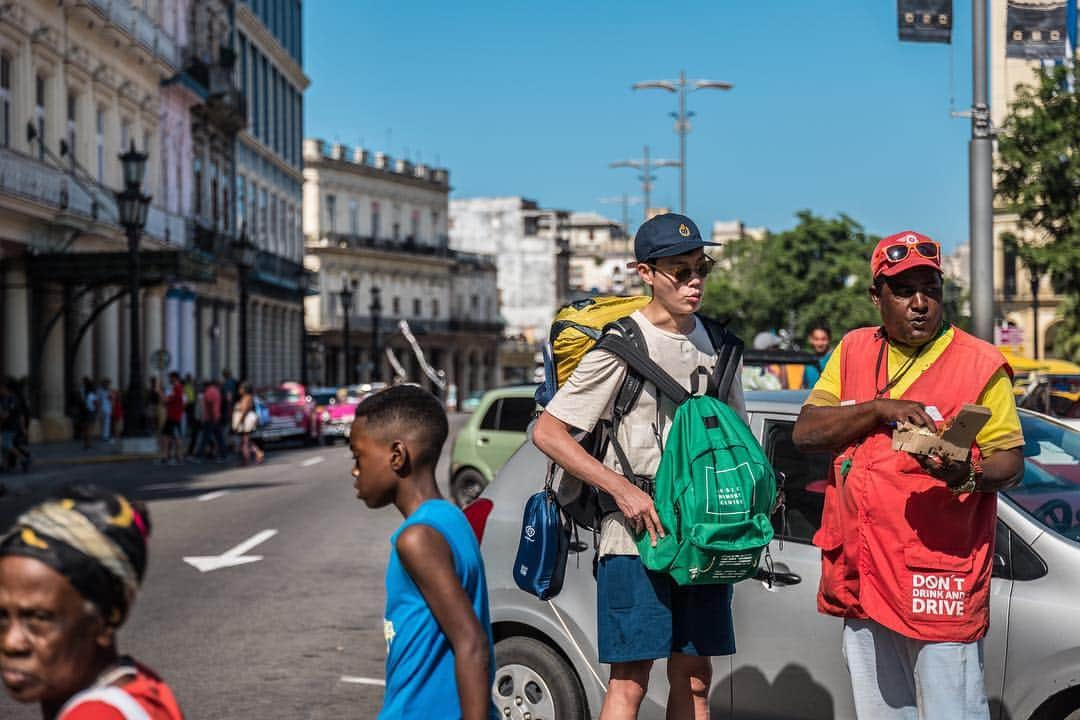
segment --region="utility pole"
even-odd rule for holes
[[[971,256],[970,260],[972,316],[974,335],[988,342],[993,342],[994,301],[993,288],[995,282],[992,231],[993,209],[992,150],[992,133],[988,93],[987,35],[988,31],[987,0],[973,0],[973,51],[972,56],[973,78],[973,92],[971,138],[969,144],[970,240]]]
[[[616,203],[621,205],[621,223],[623,230],[624,236],[629,236],[629,208],[631,204],[636,204],[642,201],[642,197],[630,197],[626,192],[620,196],[600,198],[599,202],[603,204],[614,204]]]
[[[669,80],[638,82],[632,85],[632,90],[647,89],[659,89],[679,94],[678,112],[670,115],[676,119],[675,126],[675,132],[679,135],[680,145],[680,213],[686,214],[686,137],[691,129],[690,118],[694,116],[694,112],[686,112],[686,91],[688,86],[693,90],[707,89],[726,90],[732,90],[734,85],[729,82],[702,79],[691,81],[687,81],[684,69],[680,74],[678,80]]]
[[[651,199],[652,181],[656,178],[651,172],[653,168],[670,167],[676,167],[680,165],[679,161],[667,160],[650,160],[649,145],[645,145],[643,149],[643,155],[641,159],[622,160],[610,163],[609,168],[629,167],[641,170],[640,180],[641,180],[644,199],[644,215],[647,219],[648,212],[651,207]]]

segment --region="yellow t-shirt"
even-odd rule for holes
[[[1023,437],[1010,379],[1004,369],[999,369],[990,379],[980,395],[977,403],[991,409],[992,416],[977,435],[976,443],[983,455],[988,456],[996,451],[1023,446]],[[836,347],[808,398],[806,404],[818,406],[839,406],[841,394],[841,343]],[[955,330],[951,327],[934,340],[919,356],[913,365],[890,391],[888,397],[900,398],[913,382],[937,360],[955,336]],[[887,373],[890,378],[908,362],[917,349],[889,343],[888,348]]]

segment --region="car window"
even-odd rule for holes
[[[480,424],[480,430],[496,430],[498,427],[498,412],[502,399],[492,402],[484,416]]]
[[[1073,540],[1080,540],[1080,431],[1032,415],[1020,414],[1024,437],[1024,475],[1020,485],[1006,492],[1007,496],[1047,528]]]
[[[513,432],[525,432],[529,423],[533,417],[536,405],[535,400],[531,397],[524,398],[520,397],[507,397],[502,399],[501,410],[498,422],[499,430]]]
[[[832,457],[830,453],[806,453],[797,449],[792,441],[793,421],[766,419],[763,446],[776,472],[785,474],[784,485],[786,501],[786,528],[782,528],[783,518],[780,513],[773,515],[772,520],[776,532],[789,540],[809,543],[821,523],[825,488],[828,483]]]

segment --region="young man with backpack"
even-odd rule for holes
[[[615,440],[600,460],[590,455],[573,437],[574,430],[590,432],[600,423],[611,422],[614,405],[628,373],[627,362],[601,346],[586,354],[540,416],[532,434],[535,445],[566,471],[608,495],[618,509],[601,519],[597,588],[599,661],[612,665],[601,720],[634,719],[645,696],[653,661],[666,658],[669,683],[668,717],[707,718],[712,656],[734,653],[730,584],[677,585],[669,574],[648,570],[640,557],[637,537],[655,545],[666,533],[647,483],[631,483],[616,456],[622,453],[635,478],[655,477],[677,404],[652,383],[646,381],[638,398],[618,424]],[[652,288],[652,301],[631,315],[652,360],[689,392],[699,387],[699,379],[712,373],[719,359],[713,335],[696,313],[701,305],[704,282],[714,263],[702,250],[706,245],[693,221],[681,214],[662,214],[643,224],[635,237],[636,270],[644,283]],[[734,382],[724,399],[745,423],[745,410],[740,383]]]

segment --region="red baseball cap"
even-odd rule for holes
[[[874,249],[871,259],[872,277],[884,276],[891,277],[914,268],[925,266],[941,271],[941,254],[940,245],[929,237],[917,232],[908,230],[891,235],[881,240]]]

